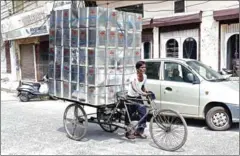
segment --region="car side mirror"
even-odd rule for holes
[[[192,73],[188,73],[187,76],[187,77],[190,82],[194,82],[194,75]]]
[[[189,81],[190,82],[194,84],[200,84],[200,82],[198,78],[191,73],[189,73],[188,72],[187,77]]]

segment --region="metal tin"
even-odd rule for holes
[[[70,83],[67,81],[63,81],[63,98],[65,98],[69,99],[69,93]]]
[[[56,42],[56,46],[62,46],[62,37],[63,39],[62,34],[62,29],[56,29],[56,36],[55,40],[56,38],[55,44]]]
[[[51,11],[49,25],[50,25],[50,29],[55,29],[55,23],[56,13],[54,10],[52,13]]]
[[[56,13],[56,28],[62,28],[63,26],[63,22],[61,21],[63,21],[62,17],[63,18],[62,14],[62,10],[57,10]]]
[[[78,47],[78,29],[71,29],[71,46],[74,47]]]
[[[97,36],[96,33],[96,29],[92,28],[89,28],[88,31],[88,46],[91,47],[96,47]]]
[[[79,19],[78,10],[74,8],[72,8],[70,9],[71,13],[70,20],[70,24],[71,28],[78,28],[78,23]]]
[[[69,47],[70,43],[70,29],[63,29],[63,46],[68,47]]]
[[[96,28],[106,28],[106,25],[108,17],[107,9],[106,8],[94,7],[89,7],[89,22],[88,20],[89,27]]]
[[[71,99],[77,100],[78,99],[78,95],[76,94],[78,91],[78,86],[77,88],[78,83],[73,83],[72,81],[71,86],[71,91],[70,96],[71,94]]]
[[[62,93],[61,89],[62,91],[62,81],[56,81],[56,88],[55,95],[58,97],[62,97],[61,91]]]
[[[64,11],[63,9],[63,19],[62,17],[63,21],[63,28],[69,28],[70,14],[70,13],[69,9],[65,9]]]
[[[86,28],[80,28],[79,31],[79,46],[82,47],[87,47],[87,41],[88,29]]]
[[[136,14],[135,17],[135,31],[136,31],[139,32],[137,31],[141,32],[142,30],[142,15],[140,14]]]
[[[141,32],[137,32],[136,34],[135,32],[135,40],[134,38],[135,43],[134,48],[136,48],[140,49],[141,47],[142,40],[141,36]]]
[[[79,28],[87,28],[88,26],[88,16],[89,18],[88,13],[88,8],[80,8],[78,11],[79,16],[78,14],[79,18]]]
[[[111,48],[116,48],[117,44],[117,35],[116,31],[114,31],[108,30],[108,37],[107,42],[108,40],[108,46],[106,47]]]
[[[135,29],[135,15],[136,14],[127,12],[125,13],[126,23],[126,30],[129,31],[134,31]]]
[[[85,65],[85,67],[87,63],[86,59],[87,61],[87,48],[79,48],[79,65],[83,65],[81,66]]]

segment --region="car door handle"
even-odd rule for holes
[[[165,90],[170,91],[172,91],[172,88],[168,87],[166,87]]]

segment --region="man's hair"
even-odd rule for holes
[[[146,63],[143,61],[139,61],[137,62],[135,67],[137,68],[135,69],[138,69],[143,65]]]

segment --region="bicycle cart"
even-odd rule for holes
[[[130,124],[131,120],[128,112],[127,105],[134,104],[126,95],[125,88],[128,84],[132,76],[136,73],[135,68],[135,63],[141,59],[142,18],[141,14],[119,11],[114,9],[97,7],[90,7],[80,8],[72,7],[68,9],[58,9],[51,12],[50,20],[49,47],[49,66],[48,70],[49,82],[49,95],[58,99],[74,102],[65,109],[63,120],[64,127],[69,137],[75,140],[81,140],[87,132],[88,123],[97,123],[104,131],[113,132],[120,128],[126,129],[128,131],[134,130],[138,124],[126,126],[124,120],[127,113]],[[182,116],[173,110],[157,110],[153,100],[149,97],[143,99],[149,110],[145,115],[146,117],[149,113],[153,114],[149,128],[152,139],[161,149],[166,150],[173,151],[182,147],[186,141],[187,137],[187,130],[186,123]],[[94,114],[86,114],[83,106],[88,106],[96,108],[96,117],[88,117]]]
[[[173,151],[177,150],[183,146],[186,142],[188,133],[187,129],[187,125],[183,117],[177,112],[169,109],[159,110],[156,107],[156,105],[149,95],[145,99],[141,99],[147,104],[148,110],[144,117],[141,118],[136,124],[128,126],[124,125],[125,115],[128,115],[129,122],[131,123],[131,118],[127,108],[127,104],[135,104],[127,101],[130,100],[134,100],[126,97],[126,92],[117,92],[117,103],[110,105],[104,105],[96,107],[97,108],[96,117],[87,118],[88,116],[93,114],[87,114],[83,108],[87,104],[75,102],[66,107],[64,114],[63,121],[64,127],[69,137],[74,140],[80,140],[84,137],[87,132],[88,123],[94,123],[98,124],[104,131],[109,132],[113,132],[120,128],[124,129],[127,131],[133,131],[141,120],[149,114],[151,113],[152,117],[150,121],[149,129],[151,137],[156,145],[162,150]]]

